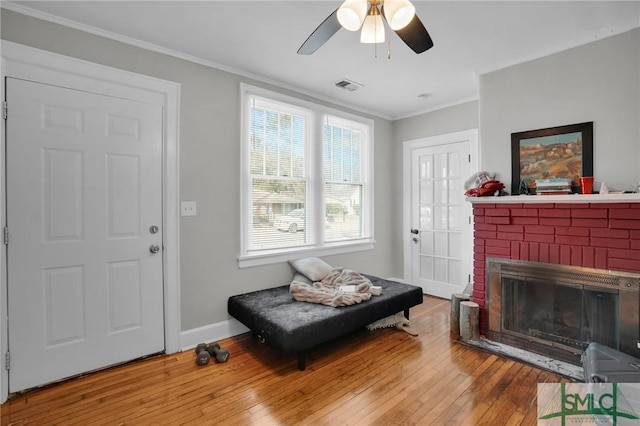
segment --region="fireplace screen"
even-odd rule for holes
[[[589,343],[596,342],[638,357],[639,326],[640,314],[638,308],[640,275],[627,273],[623,276],[607,271],[490,258],[488,267],[489,301],[487,308],[488,316],[488,337],[518,347],[575,364],[580,364],[580,355]]]
[[[503,331],[536,338],[566,346],[568,350],[575,349],[581,353],[589,342],[595,341],[614,348],[618,347],[617,330],[618,294],[610,291],[600,291],[556,283],[533,280],[516,279],[503,277]]]

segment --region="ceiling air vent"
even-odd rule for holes
[[[334,83],[335,86],[350,91],[354,91],[364,86],[360,84],[346,79],[342,79]]]

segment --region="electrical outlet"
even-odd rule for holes
[[[196,216],[197,212],[196,201],[182,201],[181,204],[181,216]]]

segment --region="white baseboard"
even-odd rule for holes
[[[389,280],[403,283],[408,284],[412,284],[406,281],[402,278],[399,278],[391,277],[386,279]]]
[[[180,341],[180,346],[183,351],[193,349],[199,343],[209,343],[248,332],[250,330],[238,321],[234,319],[230,319],[228,320],[184,331],[181,332]]]

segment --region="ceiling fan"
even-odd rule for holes
[[[425,27],[415,13],[415,8],[409,0],[347,0],[322,22],[298,49],[297,54],[309,55],[313,53],[331,38],[341,27],[351,31],[356,31],[361,28],[361,43],[383,43],[385,39],[385,26],[383,19],[391,30],[395,31],[398,36],[415,52],[419,54],[433,47],[433,42]]]

